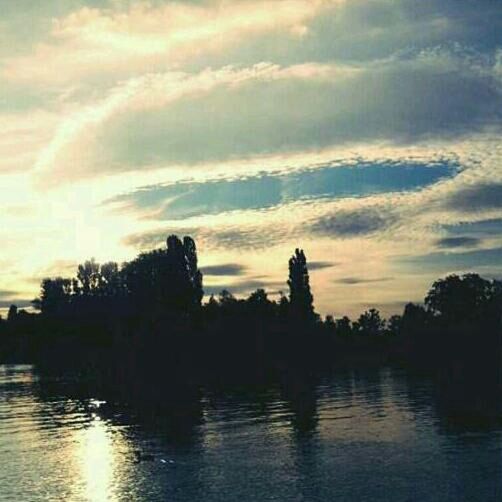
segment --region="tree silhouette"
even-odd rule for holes
[[[228,290],[224,289],[219,293],[218,297],[218,301],[220,305],[220,306],[224,307],[236,304],[237,303],[237,299]]]
[[[345,316],[343,317],[335,320],[335,333],[341,336],[350,336],[352,333],[352,323],[349,317]]]
[[[403,315],[401,319],[401,331],[407,333],[417,330],[418,331],[425,330],[430,320],[430,315],[422,305],[418,305],[410,302],[406,304],[404,310]]]
[[[111,298],[124,295],[124,285],[118,264],[115,262],[108,262],[100,266],[99,275],[99,289],[98,287],[99,296]]]
[[[403,319],[401,315],[393,315],[388,319],[387,324],[387,330],[388,334],[392,336],[396,336],[400,334],[401,333],[402,325],[402,319]]]
[[[487,314],[493,302],[500,298],[500,285],[495,281],[490,281],[482,278],[477,274],[470,273],[462,276],[452,275],[434,282],[425,299],[425,304],[431,313],[447,322],[458,322],[476,319]]]
[[[54,279],[46,279],[42,280],[40,297],[32,302],[35,308],[39,309],[44,314],[48,316],[58,316],[65,315],[71,299],[72,289],[72,280],[58,277]]]
[[[22,347],[33,347],[51,362],[58,358],[67,361],[82,354],[92,359],[112,365],[114,360],[124,367],[130,364],[134,373],[136,365],[142,369],[170,366],[177,368],[191,364],[188,373],[200,366],[214,370],[222,367],[237,373],[243,370],[270,372],[293,366],[323,365],[335,358],[351,357],[359,353],[369,357],[382,355],[402,357],[412,362],[464,368],[472,361],[471,369],[481,370],[489,359],[498,368],[502,342],[500,335],[502,307],[502,282],[484,279],[476,274],[452,275],[434,282],[425,299],[425,306],[407,303],[402,316],[391,316],[387,323],[376,309],[368,309],[354,323],[347,317],[334,319],[328,315],[322,324],[314,310],[306,256],[302,250],[297,249],[289,261],[289,298],[281,293],[279,301],[271,301],[265,289],[257,289],[245,299],[237,299],[226,289],[202,307],[203,277],[198,267],[197,248],[192,238],[170,235],[166,247],[141,254],[131,261],[120,266],[114,262],[99,264],[91,260],[79,265],[74,278],[47,278],[42,281],[40,295],[32,304],[42,312],[40,316],[10,309],[9,320],[2,329],[9,336],[13,333],[45,333],[49,344],[39,343],[44,338],[11,338]],[[52,347],[58,348],[59,356],[52,355]],[[43,344],[48,348],[44,353],[40,348]],[[161,333],[161,337],[148,335]]]
[[[100,269],[99,264],[96,263],[94,259],[92,259],[80,265],[79,264],[77,274],[76,293],[79,293],[85,297],[89,296],[95,293],[99,286],[99,273]]]
[[[143,312],[148,311],[155,316],[160,316],[170,313],[187,313],[199,307],[203,296],[202,281],[202,274],[198,268],[198,263],[195,242],[190,238],[186,236],[182,242],[176,235],[170,235],[167,240],[167,249],[157,250],[141,254],[135,259],[124,266],[122,271],[125,287],[131,298],[133,304]]]
[[[357,331],[362,335],[373,336],[377,336],[383,333],[385,326],[385,321],[381,317],[379,312],[377,309],[371,308],[363,313],[359,318],[356,324]]]
[[[16,320],[18,314],[18,310],[17,306],[13,304],[13,305],[10,306],[8,311],[7,320],[8,322],[12,322]]]
[[[277,303],[270,301],[266,292],[264,289],[260,288],[250,294],[246,301],[247,306],[249,315],[258,319],[271,321],[276,311]]]
[[[313,321],[315,318],[313,303],[313,297],[310,289],[309,278],[306,256],[303,251],[297,248],[294,255],[289,259],[289,278],[287,282],[290,290],[289,300],[290,304],[291,315],[299,320],[308,321]]]

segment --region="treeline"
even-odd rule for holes
[[[268,371],[300,364],[323,365],[355,358],[392,359],[420,364],[448,364],[483,368],[499,366],[502,307],[502,282],[484,279],[475,274],[452,275],[434,282],[421,305],[407,304],[402,314],[383,319],[377,309],[366,310],[355,322],[346,317],[321,319],[316,313],[310,285],[307,260],[303,250],[296,249],[288,264],[288,293],[273,301],[264,289],[258,289],[244,299],[237,299],[227,290],[203,303],[203,274],[199,268],[195,242],[189,237],[169,236],[166,248],[140,254],[136,259],[120,266],[116,263],[99,264],[92,260],[79,265],[74,278],[47,278],[42,281],[40,295],[33,303],[39,314],[29,314],[12,306],[6,320],[0,326],[0,356],[5,360],[11,359],[50,365],[86,366],[96,371],[105,369],[116,374],[147,372],[156,367],[175,369],[193,375],[201,371],[217,372]]]

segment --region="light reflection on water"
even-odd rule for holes
[[[109,425],[103,422],[99,416],[95,416],[89,426],[83,430],[82,438],[79,440],[80,446],[79,456],[82,464],[82,477],[85,481],[87,500],[95,502],[112,501],[116,500],[113,487],[113,474],[115,466],[114,447],[110,436]]]
[[[177,501],[309,501],[354,500],[358,501],[429,500],[501,500],[502,451],[500,422],[497,416],[470,416],[468,421],[462,420],[454,403],[444,401],[430,381],[386,368],[366,371],[343,371],[320,380],[302,379],[258,390],[220,393],[205,392],[184,410],[168,406],[162,411],[111,405],[89,391],[79,392],[63,381],[41,381],[30,366],[0,366],[0,501],[7,501]]]

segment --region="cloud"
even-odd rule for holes
[[[85,6],[53,20],[49,39],[36,44],[32,53],[7,60],[3,72],[4,76],[11,81],[34,81],[44,84],[63,84],[77,80],[103,78],[103,74],[123,79],[138,72],[154,72],[178,65],[186,60],[237,44],[243,39],[254,37],[267,32],[278,32],[295,37],[306,30],[305,24],[327,7],[343,2],[331,0],[270,0],[263,2],[242,1],[189,3],[185,2],[169,2],[156,4],[145,1],[134,2],[128,5],[120,2],[106,8]]]
[[[443,226],[444,229],[450,234],[476,236],[477,238],[482,237],[496,236],[502,234],[502,218],[496,218],[492,219],[487,219],[471,221],[461,221],[457,223]]]
[[[451,194],[446,201],[446,207],[455,211],[470,212],[480,211],[490,209],[502,209],[502,183],[482,183],[471,186],[466,186]]]
[[[31,306],[31,298],[30,300],[20,297],[18,292],[10,290],[0,290],[0,309],[7,308],[14,304],[21,308],[27,307]]]
[[[414,273],[423,273],[427,274],[436,273],[444,273],[464,271],[474,271],[484,267],[500,266],[502,262],[502,247],[493,247],[495,248],[482,249],[470,251],[456,252],[436,252],[423,255],[402,257],[395,261],[406,266],[408,270],[413,270]]]
[[[244,274],[247,268],[243,265],[235,263],[225,263],[223,264],[206,266],[201,268],[202,273],[206,276],[239,276]]]
[[[273,82],[288,81],[324,81],[336,78],[346,78],[354,69],[335,66],[310,64],[284,68],[268,63],[259,63],[247,68],[224,67],[217,70],[208,69],[194,74],[175,72],[147,75],[131,79],[110,89],[105,98],[79,108],[68,115],[47,147],[39,156],[36,166],[39,177],[47,183],[46,178],[59,175],[59,181],[87,176],[159,166],[229,159],[240,154],[266,153],[269,148],[261,143],[265,136],[255,134],[260,129],[245,131],[240,126],[248,128],[245,117],[254,105],[259,106],[253,113],[261,122],[265,117],[259,113],[259,108],[269,107],[265,102],[253,103],[252,95],[255,90],[262,93],[260,83],[267,89]],[[209,96],[213,103],[200,104]],[[235,134],[241,135],[241,147],[236,140]],[[243,105],[240,115],[233,112]],[[249,142],[257,145],[249,150]],[[66,165],[73,165],[71,170],[66,169]],[[243,104],[239,102],[243,98],[248,102]]]
[[[257,176],[257,177],[231,181],[210,181],[203,183],[191,183],[181,182],[166,186],[147,187],[128,194],[122,195],[105,202],[115,207],[119,211],[125,209],[153,211],[149,217],[160,220],[176,220],[196,216],[211,214],[218,214],[226,211],[255,209],[271,207],[281,203],[281,181],[278,177],[266,176]]]
[[[360,197],[395,191],[405,192],[424,187],[456,174],[459,167],[446,161],[431,164],[396,162],[365,162],[359,159],[353,159],[348,165],[338,162],[325,166],[317,166],[296,171],[269,175],[260,174],[239,179],[221,180],[209,180],[205,182],[179,182],[168,185],[147,186],[131,192],[117,196],[105,202],[117,211],[130,210],[145,214],[149,219],[166,220],[176,220],[196,216],[221,213],[226,211],[270,208],[294,200],[336,199],[356,196]]]
[[[27,299],[22,299],[15,297],[17,298],[2,300],[0,298],[0,309],[4,309],[8,308],[12,305],[16,305],[19,308],[24,308],[31,307],[31,300]]]
[[[309,261],[308,263],[308,267],[309,271],[313,271],[322,270],[329,268],[331,268],[337,265],[337,263],[325,261]]]
[[[16,293],[15,291],[7,290],[0,290],[0,299],[5,299],[6,297],[8,298],[16,295]]]
[[[353,285],[373,283],[383,282],[395,279],[391,277],[373,278],[348,277],[337,279],[333,282],[346,285]]]
[[[134,233],[127,236],[122,240],[124,244],[140,250],[150,250],[164,243],[167,235],[173,234],[184,235],[189,235],[196,239],[199,247],[210,250],[222,249],[231,250],[248,250],[267,249],[283,242],[287,234],[287,230],[283,229],[275,234],[272,241],[263,225],[256,225],[245,228],[238,228],[234,226],[219,226],[215,228],[197,227],[178,228],[174,227],[162,228],[154,230]]]
[[[241,295],[250,293],[257,289],[264,289],[271,295],[278,294],[278,291],[283,291],[287,286],[285,282],[267,281],[250,278],[245,280],[230,284],[224,284],[224,283],[217,285],[204,286],[204,291],[206,295],[216,295],[223,290],[227,290],[234,294]],[[274,291],[268,291],[273,287]]]
[[[224,229],[217,229],[211,232],[204,231],[199,233],[200,238],[209,247],[220,249],[231,249],[250,250],[265,249],[283,241],[284,236],[284,232],[278,231],[272,240],[267,234],[261,226],[241,229],[236,228]]]
[[[445,50],[433,49],[406,57],[396,56],[384,60],[355,65],[338,63],[322,64],[311,62],[288,66],[260,62],[247,68],[225,67],[194,72],[167,72],[132,78],[108,91],[105,97],[87,105],[69,115],[62,123],[52,142],[39,157],[37,165],[41,177],[57,177],[59,182],[80,177],[158,168],[185,169],[208,164],[273,155],[313,151],[356,143],[383,141],[406,144],[438,137],[451,140],[490,129],[500,132],[502,125],[502,90],[496,64],[481,57],[473,62],[472,57]]]
[[[461,237],[448,237],[442,238],[436,241],[436,245],[441,248],[452,248],[469,247],[473,247],[477,246],[482,242],[481,239],[465,236]]]
[[[0,99],[0,128],[1,132],[0,139],[0,175],[5,174],[10,174],[16,172],[26,172],[32,169],[37,157],[51,139],[57,126],[57,116],[51,112],[40,110],[30,110],[29,114],[29,118],[22,113],[9,112],[1,113],[2,104]]]
[[[57,260],[37,271],[36,275],[30,278],[29,282],[39,285],[43,279],[49,278],[62,277],[72,277],[76,275],[78,264],[75,260]]]
[[[389,211],[374,207],[349,210],[342,209],[332,215],[324,216],[310,226],[310,231],[314,234],[324,236],[340,237],[344,238],[367,235],[383,230],[387,228],[396,221],[395,215]]]

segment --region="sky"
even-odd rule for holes
[[[354,316],[374,305],[386,316],[401,311],[407,301],[421,301],[433,281],[450,273],[477,272],[489,278],[502,278],[502,0],[191,0],[168,1],[94,0],[0,0],[0,310],[14,303],[24,307],[38,294],[41,277],[72,276],[77,264],[92,257],[101,262],[130,260],[140,252],[163,246],[169,233],[195,237],[207,295],[227,287],[239,297],[261,286],[274,294],[287,290],[287,261],[297,246],[306,250],[316,307],[319,313]]]

